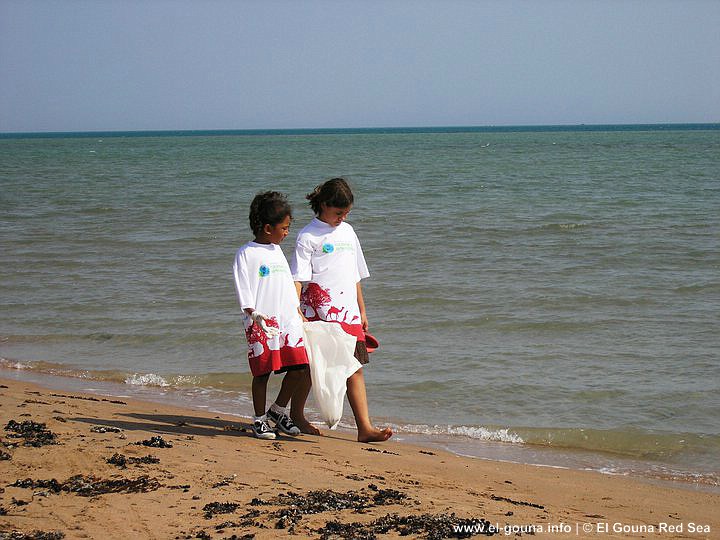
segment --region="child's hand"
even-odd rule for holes
[[[367,332],[369,327],[369,323],[367,317],[365,313],[363,313],[362,312],[361,317],[362,328],[364,332]]]
[[[250,315],[251,319],[258,325],[269,338],[277,337],[280,333],[280,330],[278,328],[270,326],[267,323],[268,317],[254,310]]]

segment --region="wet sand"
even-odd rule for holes
[[[324,436],[279,437],[275,442],[253,439],[246,419],[146,402],[53,390],[29,383],[0,379],[0,538],[375,538],[429,538],[470,537],[456,534],[453,527],[474,527],[474,535],[494,533],[501,537],[570,538],[720,538],[720,494],[648,483],[640,479],[459,457],[440,451],[394,442],[363,444],[355,442],[350,435],[323,430]]]

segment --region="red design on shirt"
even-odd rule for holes
[[[248,343],[251,347],[255,343],[260,343],[265,349],[267,345],[268,336],[257,323],[253,322],[246,331],[246,335]],[[279,328],[278,320],[274,317],[273,317],[265,319],[267,327]]]
[[[350,323],[346,322],[350,312],[346,307],[340,308],[330,305],[332,300],[329,289],[325,289],[316,283],[310,282],[303,291],[301,295],[301,304],[305,317],[310,321],[322,320],[339,323],[345,332],[356,337],[360,341],[364,341],[364,332],[360,323],[360,317],[355,314]],[[327,305],[331,306],[325,310],[324,309]],[[344,311],[345,315],[341,318]]]
[[[329,289],[324,289],[314,282],[309,282],[301,294],[301,302],[304,306],[309,307],[315,312],[314,317],[318,314],[318,309],[324,307],[331,303],[331,298],[329,293]]]

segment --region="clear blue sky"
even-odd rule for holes
[[[78,1],[0,0],[0,131],[49,131],[412,126],[720,122],[720,0],[500,0],[496,1],[262,0],[96,0]]]

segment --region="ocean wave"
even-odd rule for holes
[[[607,475],[626,476],[639,475],[662,481],[689,483],[704,486],[715,487],[720,486],[720,473],[708,471],[702,473],[657,465],[645,469],[625,465],[611,464],[597,468],[597,471]]]
[[[151,373],[145,374],[134,373],[126,378],[124,381],[125,384],[144,386],[150,386],[167,387],[172,386],[162,376]]]
[[[0,369],[19,370],[25,370],[48,375],[113,382],[122,382],[122,373],[114,371],[98,371],[94,372],[89,370],[63,364],[43,361],[23,360],[0,358]]]
[[[30,364],[3,358],[0,358],[0,367],[6,369],[23,370],[28,369],[32,369],[32,366]]]
[[[578,229],[583,229],[589,226],[587,223],[551,223],[549,224],[542,225],[539,229],[543,230],[563,232],[568,231],[572,231]]]
[[[685,433],[657,432],[636,428],[593,429],[587,428],[527,428],[514,428],[527,445],[550,447],[556,449],[585,451],[608,454],[646,461],[671,462],[678,461],[687,461],[691,455],[692,460],[698,462],[707,460],[714,461],[713,457],[720,449],[720,436]]]
[[[706,463],[710,468],[715,461],[713,456],[720,450],[720,435],[701,435],[685,433],[659,433],[635,428],[599,429],[550,427],[546,428],[457,425],[390,424],[396,432],[433,437],[437,436],[467,439],[488,442],[497,442],[575,452],[590,452],[649,462],[677,463],[685,463],[689,460],[699,463]]]
[[[206,389],[226,391],[249,392],[252,378],[250,373],[221,372],[215,373],[187,374],[165,374],[121,371],[117,370],[101,370],[87,369],[70,365],[51,362],[0,358],[0,369],[17,370],[26,370],[41,374],[96,381],[124,384],[136,386],[188,389]]]
[[[508,428],[496,428],[496,429],[479,426],[447,425],[421,425],[405,424],[403,425],[392,425],[393,429],[400,433],[407,433],[423,435],[443,435],[458,436],[485,441],[499,442],[517,444],[522,444],[525,442],[518,434],[513,432]]]

